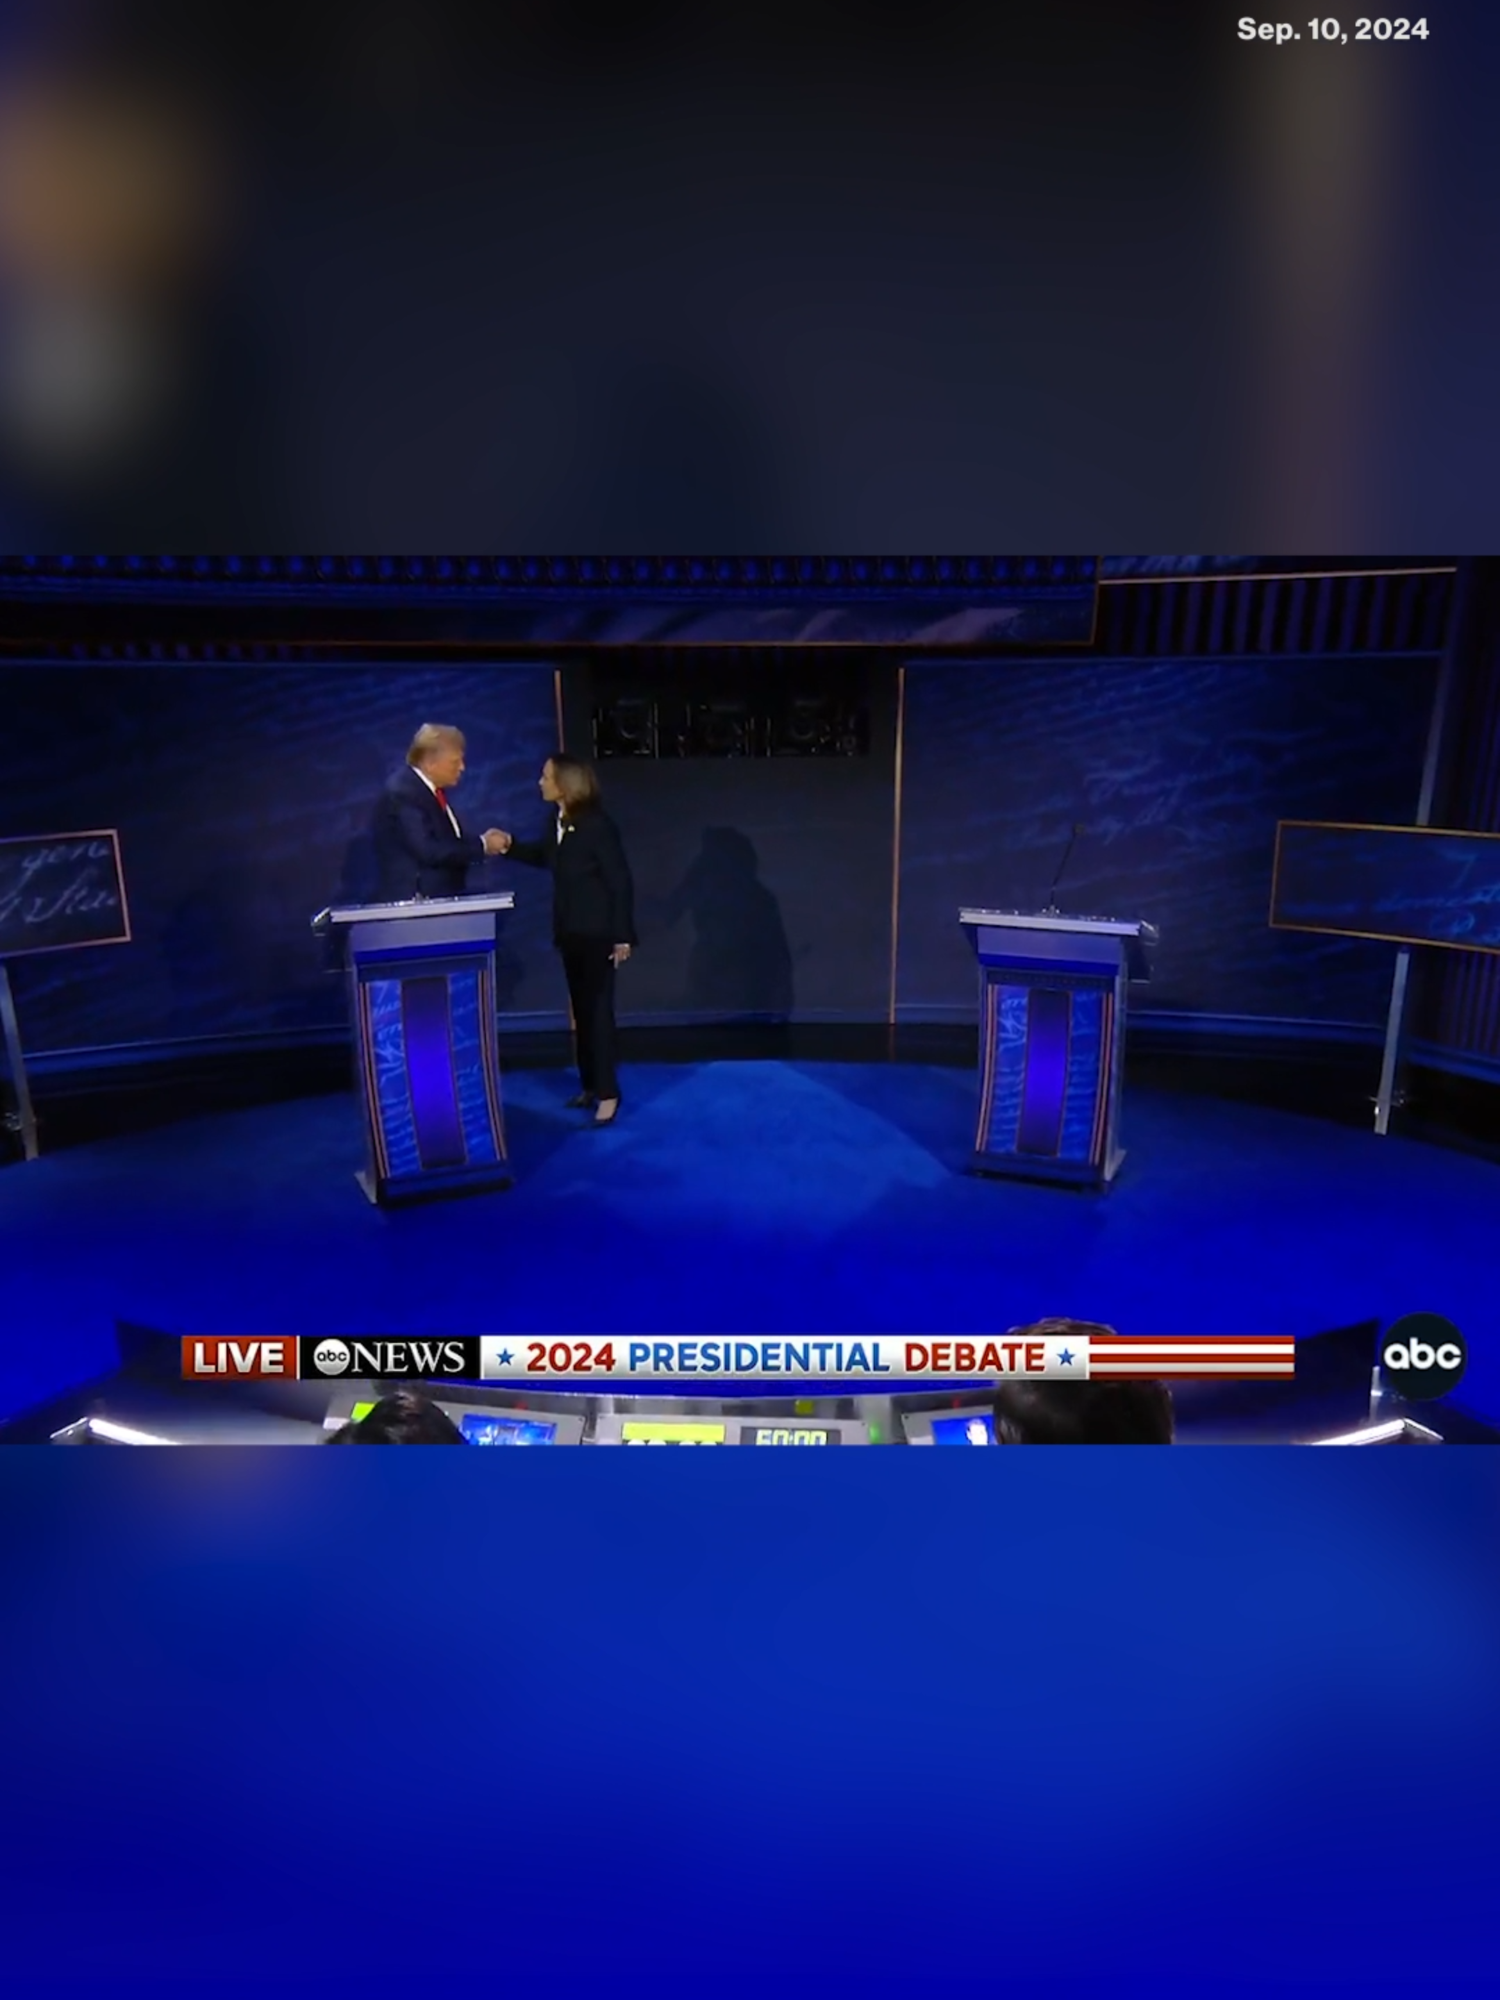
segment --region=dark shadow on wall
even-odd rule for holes
[[[686,915],[695,932],[687,970],[686,1006],[695,1013],[758,1017],[785,1023],[794,1009],[793,957],[777,899],[759,878],[757,852],[751,840],[736,828],[710,827],[703,831],[701,848],[679,883],[666,897],[646,900],[643,915],[672,927]]]
[[[370,825],[352,838],[345,850],[338,882],[332,899],[335,904],[363,904],[380,900],[380,875],[373,816]]]
[[[371,903],[381,900],[380,870],[372,815],[370,824],[350,840],[344,852],[338,880],[328,900],[330,907]],[[331,926],[317,936],[316,944],[323,974],[340,977],[345,971],[347,941],[344,927]]]

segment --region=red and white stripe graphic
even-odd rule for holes
[[[1121,1336],[1110,1340],[1094,1338],[1088,1342],[1088,1375],[1092,1380],[1143,1377],[1166,1380],[1292,1378],[1295,1371],[1295,1340],[1287,1336],[1206,1336],[1171,1338]]]

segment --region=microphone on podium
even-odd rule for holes
[[[1060,914],[1055,898],[1069,863],[1076,839],[1087,830],[1081,822],[1073,825],[1067,844],[1050,888],[1047,902],[1041,914],[1048,915]]]

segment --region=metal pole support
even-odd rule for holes
[[[0,961],[0,1024],[2,1024],[8,1062],[17,1100],[16,1120],[22,1139],[24,1158],[30,1162],[38,1157],[37,1127],[28,1082],[17,1017],[7,963]]]
[[[1457,573],[1427,739],[1419,797],[1413,824],[1420,828],[1430,825],[1447,717],[1455,674],[1456,653],[1467,627],[1466,610],[1472,583],[1472,566],[1464,565]],[[1397,1072],[1408,993],[1411,949],[1405,945],[1398,949],[1391,992],[1379,1085],[1375,1105],[1375,1134],[1387,1136],[1392,1108],[1402,1100],[1397,1087]]]

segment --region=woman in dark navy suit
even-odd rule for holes
[[[574,1015],[580,1092],[570,1103],[575,1108],[593,1108],[595,1126],[611,1124],[619,1113],[620,1095],[616,1069],[615,974],[637,942],[633,918],[633,884],[617,827],[603,810],[599,784],[591,765],[559,753],[546,761],[539,782],[540,797],[557,810],[539,840],[521,841],[501,832],[499,851],[528,865],[549,869],[553,878],[554,940],[561,954]]]

